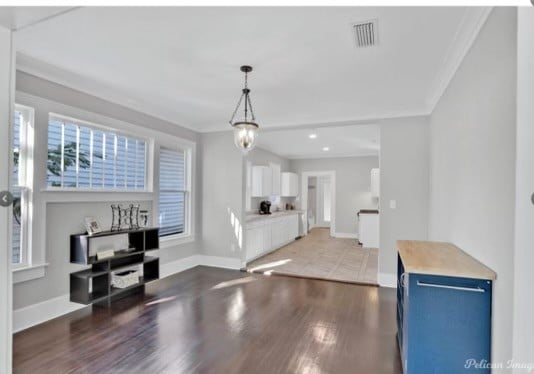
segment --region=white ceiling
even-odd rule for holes
[[[484,17],[484,8],[436,7],[193,7],[185,8],[145,7],[92,7],[77,9],[16,32],[19,69],[199,131],[229,130],[228,121],[240,93],[243,78],[238,66],[250,63],[254,68],[249,80],[252,98],[259,124],[264,128],[339,122],[428,114],[477,32]],[[379,26],[379,46],[358,50],[352,37],[351,23],[377,18]]]
[[[27,7],[0,7],[0,26],[2,26],[12,30],[17,30],[31,25],[35,23],[75,9],[72,7],[63,7],[43,6],[41,7],[29,6]]]
[[[258,138],[258,147],[268,150],[279,155],[290,159],[305,158],[321,158],[338,157],[361,156],[378,156],[380,148],[380,134],[378,125],[354,125],[350,126],[332,126],[317,128],[298,128],[261,132]],[[314,139],[310,139],[309,134],[314,134],[318,137]],[[330,151],[323,151],[323,147],[328,147]]]

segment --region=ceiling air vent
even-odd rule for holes
[[[377,20],[372,20],[370,21],[362,22],[353,24],[353,30],[356,44],[358,48],[375,46],[378,42],[378,24]]]

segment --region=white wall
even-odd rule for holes
[[[0,373],[11,373],[12,351],[12,314],[11,262],[11,255],[8,231],[11,208],[0,207],[0,322]],[[11,153],[5,151],[10,149],[9,123],[12,121],[11,114],[13,96],[12,73],[12,38],[11,31],[1,27],[0,29],[0,71],[0,150],[0,191],[9,190],[9,164],[11,160]]]
[[[380,154],[380,237],[379,260],[379,285],[396,286],[397,258],[396,241],[404,239],[426,240],[428,232],[428,180],[429,176],[428,145],[428,117],[412,117],[414,118],[395,119],[384,121],[380,124],[381,149]],[[396,201],[396,209],[390,208],[390,200]]]
[[[357,212],[361,209],[372,209],[376,208],[377,204],[376,200],[371,197],[370,190],[370,170],[378,166],[379,162],[377,156],[371,156],[367,157],[328,158],[322,159],[297,159],[291,160],[290,166],[292,170],[300,175],[304,172],[317,171],[328,171],[332,170],[336,172],[336,195],[335,220],[336,232],[346,234],[357,234]]]
[[[122,126],[131,126],[131,131],[142,136],[159,136],[163,133],[186,139],[194,142],[199,140],[197,134],[156,118],[145,115],[45,80],[26,74],[17,72],[17,102],[35,108],[35,162],[33,203],[34,209],[34,222],[32,239],[36,250],[44,249],[42,259],[34,258],[49,263],[42,278],[15,284],[13,288],[14,308],[17,309],[68,294],[69,273],[75,270],[68,264],[69,242],[69,235],[83,231],[81,224],[85,215],[95,216],[105,228],[110,222],[111,216],[110,204],[118,202],[128,203],[140,201],[150,209],[157,203],[157,195],[153,193],[104,193],[100,192],[86,193],[74,192],[70,193],[46,192],[42,190],[46,183],[47,137],[48,117],[50,112],[68,115],[72,117],[114,127],[115,123]],[[197,239],[186,244],[169,246],[158,251],[163,264],[187,257],[196,252],[201,242]],[[199,190],[201,182],[198,163],[193,187]],[[198,238],[201,234],[200,214],[196,214],[195,231]],[[201,205],[200,197],[198,193],[194,202],[196,211],[200,211]],[[152,213],[155,225],[157,220]]]
[[[202,246],[202,253],[206,255],[244,259],[244,252],[242,247],[244,242],[243,233],[244,181],[243,177],[244,163],[242,154],[234,145],[232,131],[202,134],[202,164],[203,180],[202,199],[203,203],[202,216],[203,235]]]
[[[518,9],[517,74],[517,91],[516,184],[515,242],[514,281],[514,325],[513,358],[519,362],[531,362],[534,358],[534,324],[533,320],[534,300],[532,296],[532,286],[534,282],[534,273],[531,268],[534,263],[534,205],[531,201],[531,195],[534,191],[534,101],[534,8],[523,7]],[[518,374],[525,370],[517,370]]]
[[[493,362],[505,362],[512,358],[514,229],[515,179],[516,67],[516,10],[512,8],[494,8],[487,21],[431,116],[431,164],[430,221],[429,236],[431,240],[452,242],[497,272],[498,277],[494,285],[492,357]],[[532,106],[532,95],[528,103]]]

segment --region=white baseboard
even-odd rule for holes
[[[60,296],[13,311],[13,333],[15,333],[36,325],[69,313],[90,306],[70,302],[70,294]],[[239,270],[241,267],[241,261],[237,258],[231,258],[203,255],[193,255],[188,257],[160,265],[160,278],[164,278],[172,275],[200,265],[214,267]]]
[[[392,273],[379,273],[378,276],[378,282],[380,287],[397,288],[397,278],[396,274]]]
[[[358,239],[358,234],[356,233],[351,233],[335,232],[335,237],[338,238],[343,238]]]
[[[168,263],[160,264],[160,278],[164,278],[169,276],[189,269],[199,265],[199,260],[198,255],[193,255],[188,257],[176,260]]]
[[[228,269],[239,270],[241,267],[241,258],[233,258],[213,256],[203,255],[197,255],[199,258],[199,265],[206,266],[222,268]]]
[[[87,307],[86,305],[70,302],[70,295],[67,294],[28,306],[13,311],[13,333],[21,331],[33,326],[47,321],[68,313]]]

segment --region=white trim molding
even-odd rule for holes
[[[193,255],[188,257],[180,259],[166,263],[160,264],[160,279],[170,276],[200,265],[199,262],[199,255]]]
[[[38,324],[42,323],[60,316],[90,306],[70,302],[70,295],[67,294],[28,306],[13,311],[13,332],[15,333],[21,331]]]
[[[334,237],[339,238],[356,239],[358,239],[358,234],[356,233],[349,233],[339,232],[335,232],[335,233]]]
[[[46,263],[41,264],[33,264],[29,266],[21,267],[12,269],[13,277],[13,284],[15,284],[35,279],[41,278],[45,276],[45,269],[50,264]]]
[[[428,114],[432,113],[439,100],[444,93],[474,42],[489,16],[493,8],[491,7],[466,7],[464,16],[449,47],[436,78],[433,93],[432,91],[427,102],[428,110]]]
[[[331,210],[330,233],[331,236],[335,237],[336,229],[336,171],[331,170],[329,171],[307,171],[301,173],[301,210],[303,210],[306,218],[308,214],[307,210],[308,192],[308,178],[313,176],[317,177],[326,176],[330,177],[331,183]],[[308,232],[308,220],[306,219],[304,221],[305,228],[304,232]]]
[[[380,287],[395,288],[397,288],[397,278],[396,274],[390,273],[379,273],[378,276],[378,283]]]

